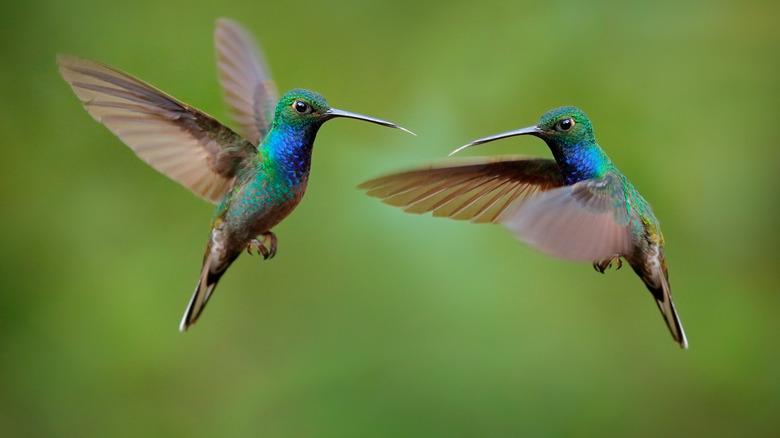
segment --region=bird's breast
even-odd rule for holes
[[[289,184],[286,180],[263,177],[257,177],[243,186],[236,194],[224,217],[236,238],[240,240],[250,239],[273,228],[291,213],[300,202],[305,192],[307,178],[302,179],[296,184]]]

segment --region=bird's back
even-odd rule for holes
[[[614,169],[620,176],[623,186],[627,203],[627,207],[630,211],[632,220],[632,233],[637,238],[644,238],[651,244],[657,245],[662,248],[664,241],[659,222],[654,213],[650,204],[641,194],[631,182],[619,170]]]

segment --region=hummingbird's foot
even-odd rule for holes
[[[262,255],[264,260],[268,259],[269,254],[268,250],[262,243],[259,239],[252,239],[247,246],[246,250],[248,254],[253,255],[253,249]]]
[[[601,273],[605,273],[605,271],[613,266],[614,262],[616,265],[615,269],[618,270],[622,268],[622,260],[620,256],[616,255],[614,257],[597,262],[593,262],[593,266],[596,271]]]
[[[264,260],[272,259],[276,255],[277,249],[277,237],[271,232],[267,232],[260,235],[260,239],[252,239],[247,247],[247,251],[251,256],[253,249],[262,255]]]
[[[264,243],[268,240],[268,255],[265,259],[271,259],[276,255],[277,251],[277,238],[275,234],[269,231],[261,235]]]

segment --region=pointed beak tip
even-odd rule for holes
[[[330,108],[326,112],[329,118],[336,118],[341,117],[354,119],[368,122],[383,126],[401,130],[415,136],[418,135],[403,127],[392,122],[368,116],[347,111]]]
[[[454,150],[448,154],[448,157],[451,157],[456,154],[478,143],[473,142],[459,147]]]
[[[497,140],[514,136],[531,134],[536,136],[540,131],[537,126],[531,126],[533,127],[524,128],[512,131],[508,131],[503,133],[477,139],[452,151],[448,156],[451,156],[465,149]]]
[[[400,130],[405,132],[414,136],[417,136],[417,134],[408,129],[398,125],[396,125],[396,128]]]

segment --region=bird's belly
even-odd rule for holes
[[[254,236],[270,230],[288,216],[300,202],[301,196],[296,196],[292,198],[275,204],[264,211],[254,215],[250,219],[249,227]]]

